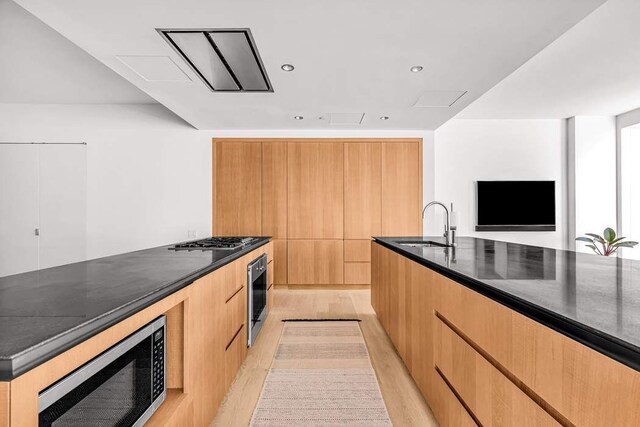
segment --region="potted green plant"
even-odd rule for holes
[[[604,256],[609,256],[615,253],[620,247],[632,248],[636,246],[639,242],[626,240],[625,242],[626,237],[616,237],[615,231],[611,228],[606,228],[603,232],[603,236],[591,233],[586,233],[585,236],[577,237],[576,241],[586,242],[588,247],[593,250],[596,254]],[[601,245],[601,248],[597,245]]]

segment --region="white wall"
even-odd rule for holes
[[[188,239],[187,230],[194,230],[203,237],[211,234],[211,146],[210,132],[197,131],[162,106],[145,104],[73,105],[0,104],[0,141],[23,142],[74,142],[83,141],[87,143],[87,258],[93,258],[151,247]]]
[[[471,236],[558,248],[566,248],[567,236],[566,211],[566,120],[459,120],[453,119],[435,131],[435,198],[447,204],[453,202],[458,215],[458,236]],[[475,183],[479,180],[556,180],[556,232],[475,232],[476,216]],[[434,218],[432,212],[429,217],[440,226],[442,219]]]
[[[580,243],[576,244],[575,237],[590,233],[601,234],[606,227],[616,228],[616,126],[614,117],[573,117],[568,120],[568,174],[569,200],[570,205],[568,218],[569,248],[591,253],[591,250]]]

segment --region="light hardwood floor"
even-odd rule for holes
[[[258,399],[267,373],[273,358],[283,326],[282,319],[351,318],[358,318],[362,320],[361,327],[391,420],[395,426],[438,426],[436,421],[410,375],[378,321],[370,304],[370,293],[369,289],[355,290],[301,290],[277,289],[275,295],[275,304],[255,346],[251,348],[242,366],[213,423],[214,426],[247,426]]]

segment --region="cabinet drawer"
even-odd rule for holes
[[[224,344],[228,345],[242,326],[246,323],[246,304],[247,302],[246,287],[242,287],[239,291],[228,300],[225,305],[225,337]]]
[[[436,320],[435,351],[435,365],[440,375],[446,379],[450,386],[482,425],[519,425],[526,421],[529,425],[542,426],[560,426],[558,422],[516,385],[439,318]]]
[[[224,289],[223,293],[225,301],[229,300],[238,290],[244,286],[246,279],[246,264],[243,257],[225,266],[220,271],[219,280],[221,281]]]
[[[356,263],[344,263],[344,284],[362,284],[366,285],[371,284],[371,263],[363,262]]]
[[[344,256],[345,262],[371,262],[371,240],[344,240]]]
[[[225,390],[228,390],[232,383],[243,361],[247,351],[247,343],[246,328],[243,324],[241,328],[237,333],[225,350],[224,362],[225,380]]]
[[[293,285],[322,284],[342,284],[344,279],[343,272],[343,240],[290,240],[288,243],[288,283]]]

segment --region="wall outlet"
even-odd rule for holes
[[[193,237],[193,239],[197,238],[197,231],[195,230],[188,230],[187,233],[187,238],[192,239]]]

